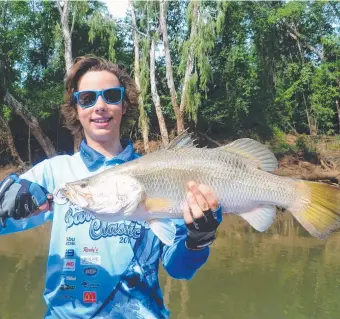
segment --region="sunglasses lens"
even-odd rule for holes
[[[79,100],[78,100],[80,105],[85,107],[90,106],[94,104],[96,100],[96,93],[94,92],[88,91],[84,91],[86,92],[81,92],[79,95]]]
[[[113,89],[109,89],[105,91],[104,92],[104,96],[107,102],[110,103],[118,103],[120,102],[122,97],[121,90],[116,88],[111,88]]]

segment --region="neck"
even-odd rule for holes
[[[111,158],[121,153],[123,150],[121,143],[119,138],[118,138],[114,140],[104,141],[96,142],[98,141],[87,140],[87,144],[92,148],[103,155],[108,158]]]

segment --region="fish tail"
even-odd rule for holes
[[[316,237],[323,238],[327,237],[331,231],[339,227],[340,223],[340,188],[335,187],[327,184],[305,181],[297,181],[296,186],[298,198],[294,204],[290,207],[288,209],[304,228],[312,235]]]

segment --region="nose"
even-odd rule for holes
[[[96,112],[105,111],[107,110],[107,105],[103,98],[101,97],[103,96],[99,96],[94,106],[95,107],[93,107]]]

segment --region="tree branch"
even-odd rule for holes
[[[320,52],[306,40],[305,36],[304,36],[300,33],[294,28],[290,26],[287,22],[284,22],[284,24],[287,28],[288,33],[295,41],[300,40],[303,44],[305,46],[311,51],[317,55],[322,61],[324,57],[323,54],[323,53]]]
[[[62,1],[59,0],[56,2],[58,10],[61,16],[62,16],[63,12],[62,7],[60,3]]]
[[[75,8],[72,14],[73,14],[72,24],[70,32],[70,35],[74,34],[73,33],[75,21],[76,15],[76,13]]]
[[[150,38],[150,35],[147,34],[142,32],[143,31],[141,31],[136,27],[132,25],[122,22],[119,23],[125,27],[129,28],[134,31],[135,31],[139,34],[147,38]]]

